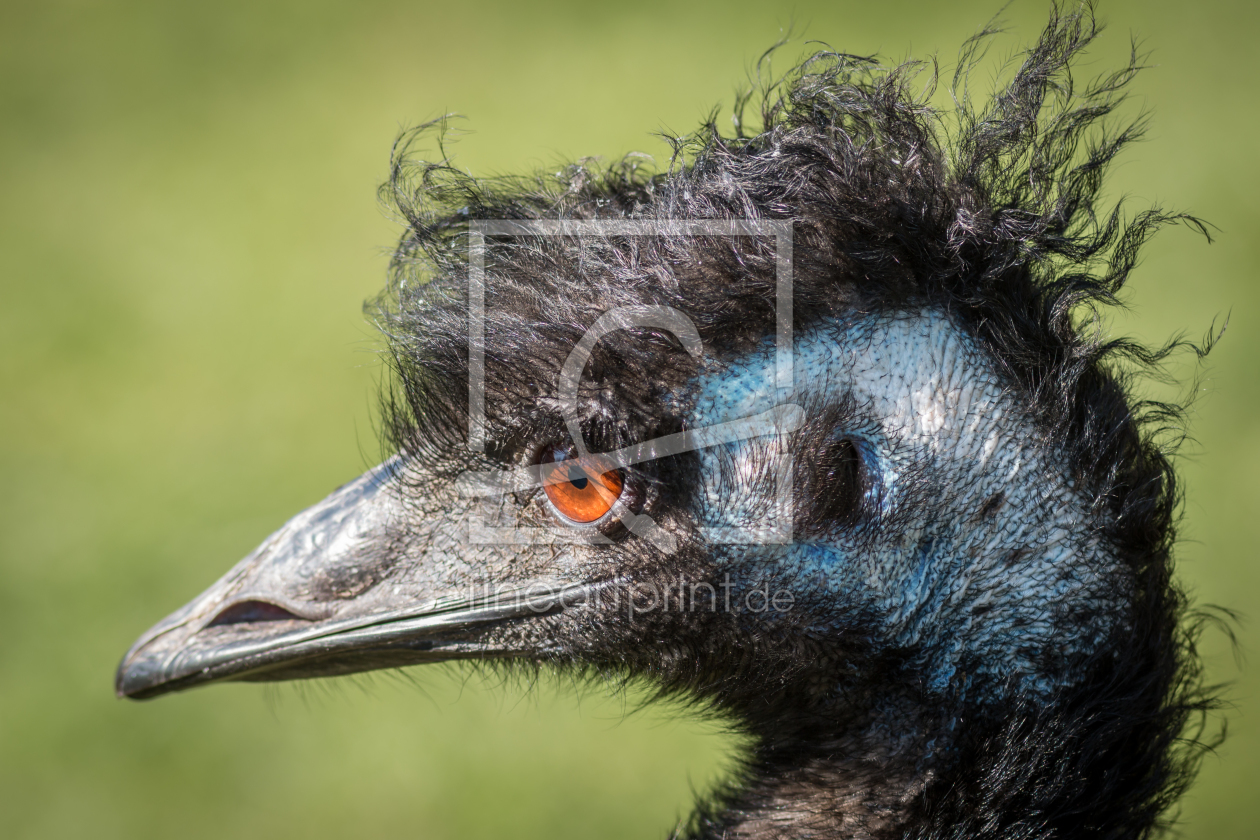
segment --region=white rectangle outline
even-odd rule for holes
[[[776,292],[775,297],[776,325],[775,390],[791,392],[794,386],[793,353],[793,303],[792,284],[793,228],[791,221],[739,219],[721,220],[469,220],[468,306],[469,310],[469,414],[468,447],[475,454],[485,454],[485,354],[484,343],[485,291],[485,237],[490,236],[553,236],[557,237],[638,236],[773,236],[775,251]],[[786,503],[786,516],[780,511],[780,522],[767,531],[756,528],[753,544],[790,544],[792,532],[791,500],[792,492],[790,452],[775,462],[776,500]],[[521,531],[539,530],[486,527],[478,515],[470,525],[470,539],[477,535],[495,537],[484,542],[496,544],[551,542],[558,540],[521,539]],[[748,536],[749,528],[702,528],[715,543],[749,543],[735,538],[738,534]],[[574,542],[588,542],[590,538],[575,538]]]

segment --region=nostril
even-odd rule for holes
[[[268,602],[256,600],[248,600],[231,605],[220,612],[208,626],[218,626],[245,623],[293,620],[301,620],[299,616],[282,607]]]

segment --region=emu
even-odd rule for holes
[[[725,135],[712,123],[679,140],[665,172],[632,156],[607,166],[583,160],[554,175],[482,180],[397,146],[384,195],[406,221],[387,292],[369,309],[387,337],[393,377],[382,398],[391,458],[291,520],[206,592],[141,636],[119,665],[116,692],[139,699],[221,680],[284,681],[455,659],[564,670],[602,679],[641,679],[731,721],[753,744],[737,776],[699,805],[680,835],[697,838],[1141,838],[1156,832],[1197,765],[1192,720],[1212,702],[1201,682],[1188,604],[1170,577],[1179,489],[1163,433],[1181,423],[1177,407],[1139,401],[1133,383],[1172,350],[1103,338],[1096,316],[1115,301],[1148,235],[1169,222],[1205,229],[1193,217],[1150,210],[1129,218],[1099,207],[1104,169],[1141,125],[1106,129],[1137,61],[1081,90],[1072,88],[1071,63],[1098,33],[1090,7],[1059,11],[995,97],[976,104],[965,83],[990,31],[963,47],[950,108],[932,107],[921,67],[821,51],[760,92],[758,119]]]

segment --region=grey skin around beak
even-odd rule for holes
[[[453,493],[415,494],[397,457],[373,469],[293,518],[199,597],[146,632],[124,656],[115,678],[118,696],[141,699],[221,680],[269,681],[332,675],[465,657],[539,655],[547,634],[491,632],[513,622],[535,623],[582,603],[597,586],[564,581],[555,552],[539,554],[537,563],[519,546],[469,545],[469,514],[474,501]]]

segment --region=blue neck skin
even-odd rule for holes
[[[791,402],[806,406],[808,418],[820,421],[819,407],[846,405],[844,425],[826,432],[851,441],[862,459],[869,512],[860,521],[812,531],[808,540],[767,527],[791,520],[778,514],[793,482],[769,478],[788,453],[790,436],[762,437],[701,451],[700,521],[727,560],[736,591],[790,591],[798,613],[766,611],[765,620],[806,621],[805,629],[818,634],[857,634],[876,650],[908,650],[916,682],[930,693],[988,701],[1014,691],[1050,695],[1072,674],[1044,668],[1046,650],[1069,656],[1098,649],[1122,612],[1126,582],[1120,566],[1094,535],[1087,500],[1042,440],[1016,391],[1004,385],[977,344],[940,312],[926,311],[829,323],[797,336],[794,354],[794,393],[774,389],[775,355],[772,343],[696,381],[690,428],[730,421]],[[1093,622],[1067,621],[1084,610],[1098,617]]]

